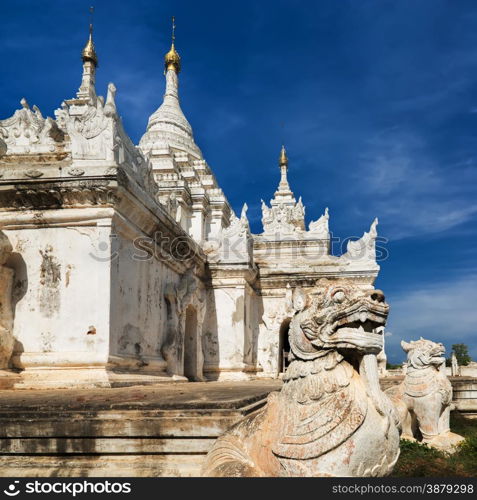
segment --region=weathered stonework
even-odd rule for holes
[[[270,394],[267,404],[258,414],[248,416],[218,439],[207,456],[203,469],[203,476],[380,476],[390,473],[399,455],[399,435],[396,416],[391,403],[380,389],[377,368],[376,355],[382,348],[382,336],[388,312],[383,293],[379,290],[359,288],[346,281],[337,284],[323,281],[309,296],[299,288],[295,289],[291,306],[294,312],[290,325],[291,362],[284,376],[284,385],[280,392]]]
[[[445,373],[445,350],[444,345],[420,338],[418,341],[400,342],[407,355],[407,369],[403,383],[386,391],[392,398],[399,413],[403,429],[403,439],[418,440],[429,445],[448,452],[455,451],[455,446],[465,439],[461,436],[451,432],[449,422],[452,398],[452,386]]]
[[[375,257],[376,222],[362,239],[348,244],[348,251],[341,257],[330,255],[329,210],[306,228],[304,203],[296,200],[287,180],[288,160],[284,147],[279,158],[280,182],[269,207],[263,202],[263,234],[251,234],[245,204],[239,217],[235,214],[194,139],[192,128],[182,111],[179,98],[180,59],[173,45],[166,57],[164,101],[152,115],[138,146],[134,145],[123,128],[115,102],[116,86],[108,84],[106,99],[96,94],[95,79],[98,60],[91,35],[83,51],[83,73],[76,97],[63,101],[52,120],[22,98],[21,107],[12,117],[0,121],[0,228],[13,250],[2,270],[5,275],[3,320],[5,327],[3,365],[13,387],[84,387],[157,381],[217,380],[280,377],[288,361],[288,328],[293,315],[290,294],[298,286],[309,294],[324,277],[332,283],[344,280],[357,288],[371,289],[379,269]]]
[[[11,255],[12,251],[12,247],[8,239],[3,232],[0,231],[0,370],[4,370],[8,368],[9,361],[11,357],[14,348],[13,323],[12,293],[13,277],[13,270],[6,266],[7,261]]]

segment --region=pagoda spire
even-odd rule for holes
[[[81,85],[77,93],[77,97],[86,99],[90,98],[92,99],[96,98],[95,83],[95,75],[98,64],[98,58],[95,49],[93,38],[93,18],[94,8],[90,7],[89,37],[82,51],[83,72]]]
[[[145,133],[142,137],[140,143],[141,149],[146,152],[166,148],[172,148],[190,153],[195,159],[202,159],[202,153],[195,143],[193,136],[192,128],[181,110],[179,96],[179,86],[178,75],[181,69],[181,59],[175,47],[175,18],[172,16],[172,33],[171,48],[164,57],[166,86],[162,104],[159,107],[149,118],[147,128]]]
[[[180,71],[181,67],[181,60],[179,55],[175,48],[175,29],[176,27],[175,22],[175,18],[176,17],[172,16],[172,28],[171,43],[171,47],[169,51],[165,56],[165,67],[166,73],[170,70],[174,71],[177,75]]]
[[[272,201],[272,205],[274,204],[274,200],[276,200],[275,203],[281,203],[286,202],[293,205],[296,201],[294,197],[293,193],[290,188],[287,177],[288,167],[288,158],[286,152],[285,146],[282,145],[279,158],[279,165],[281,176],[277,191],[275,193],[275,197]]]
[[[288,159],[285,147],[283,144],[279,156],[279,165],[281,176],[277,191],[274,194],[274,198],[270,201],[271,209],[262,201],[262,222],[264,230],[263,235],[277,237],[277,235],[292,234],[297,234],[305,231],[304,217],[305,211],[301,197],[297,202],[290,188],[287,177],[288,167]]]
[[[279,164],[281,175],[280,184],[279,182],[278,191],[283,191],[290,192],[290,187],[287,179],[288,163],[288,158],[286,152],[285,146],[283,144],[280,154],[279,160]]]
[[[175,18],[173,15],[172,20],[172,36],[171,47],[169,51],[164,57],[165,65],[166,87],[166,91],[164,97],[164,102],[172,100],[174,106],[179,106],[178,84],[178,77],[181,67],[181,60],[179,55],[175,48]]]

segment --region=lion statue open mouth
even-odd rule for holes
[[[386,391],[395,405],[402,423],[404,439],[422,441],[428,445],[447,452],[454,452],[458,444],[463,441],[463,437],[450,431],[450,412],[452,408],[452,386],[445,373],[445,348],[443,344],[421,338],[420,340],[400,343],[407,356],[407,368],[404,380],[399,386],[390,388]]]
[[[290,323],[289,335],[290,349],[290,364],[283,378],[284,384],[280,392],[270,393],[266,407],[247,417],[219,438],[207,456],[203,469],[204,476],[382,476],[390,473],[399,455],[399,432],[394,407],[380,389],[376,357],[383,345],[383,333],[389,309],[381,290],[365,289],[349,283],[339,285],[327,284],[308,295],[298,288],[293,292],[293,307],[295,314]]]

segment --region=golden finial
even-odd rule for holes
[[[82,59],[84,63],[88,61],[92,62],[96,66],[98,66],[98,60],[93,41],[93,21],[94,7],[90,7],[90,16],[89,33],[89,37],[87,42],[82,52]]]
[[[165,67],[167,71],[171,69],[178,73],[180,72],[181,66],[180,56],[175,49],[175,29],[176,27],[175,22],[175,18],[173,15],[172,20],[172,39],[171,48],[169,52],[165,56]]]
[[[284,145],[282,145],[281,151],[279,159],[279,166],[288,165],[288,159],[286,154],[286,150]]]

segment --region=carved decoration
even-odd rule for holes
[[[25,172],[25,176],[32,178],[38,178],[42,176],[43,176],[44,173],[38,170],[30,170]]]
[[[112,161],[129,173],[131,177],[155,199],[158,188],[153,176],[151,164],[134,145],[125,132],[118,114],[115,101],[116,87],[110,82],[105,104],[102,97],[96,97],[87,100],[79,99],[72,99],[64,102],[61,109],[56,111],[57,120],[61,127],[67,131],[71,141],[72,160],[103,160]],[[67,172],[73,176],[81,176],[79,167]]]
[[[204,380],[202,372],[203,368],[202,335],[202,330],[206,309],[206,297],[205,290],[199,284],[197,279],[194,274],[194,267],[190,267],[184,274],[177,285],[169,284],[165,287],[164,296],[168,304],[167,306],[172,308],[171,313],[176,320],[168,321],[168,328],[165,341],[161,348],[161,352],[164,358],[167,362],[167,369],[170,374],[176,376],[182,376],[183,370],[185,324],[186,318],[186,311],[189,306],[193,306],[197,313],[197,330],[198,340],[197,344],[198,348],[197,353],[197,380]]]
[[[450,452],[455,451],[455,446],[462,441],[463,437],[451,432],[449,422],[452,397],[452,386],[445,373],[445,347],[440,343],[436,343],[422,338],[417,341],[401,342],[401,346],[407,354],[406,372],[404,382],[396,388],[391,388],[386,391],[391,397],[399,412],[403,429],[403,438],[410,440],[422,439],[422,442],[434,447]]]
[[[71,168],[68,170],[68,174],[76,177],[83,176],[85,172],[83,169],[77,168]]]
[[[253,249],[253,242],[250,230],[249,222],[247,216],[248,205],[245,203],[242,209],[240,219],[232,212],[229,226],[221,230],[218,241],[207,241],[204,247],[210,261],[215,262],[248,262],[252,259]]]
[[[12,287],[14,274],[13,270],[5,265],[13,249],[6,235],[0,230],[0,370],[7,369],[13,350],[14,345],[13,328]]]
[[[284,384],[280,393],[271,393],[266,406],[257,414],[247,417],[218,439],[207,456],[203,469],[204,476],[382,476],[390,473],[399,455],[399,433],[393,405],[379,388],[376,355],[382,347],[382,336],[389,309],[380,290],[362,290],[347,282],[337,285],[324,283],[309,297],[298,289],[294,291],[292,302],[296,312],[291,321],[289,334],[291,362],[284,376]]]
[[[310,222],[309,227],[309,232],[313,238],[324,239],[329,239],[329,213],[327,207],[324,214],[318,220]]]
[[[240,219],[232,211],[230,225],[226,228],[222,230],[222,234],[224,239],[231,239],[247,237],[250,233],[249,223],[246,215],[248,208],[247,204],[245,203],[242,209]]]
[[[32,188],[27,185],[17,185],[15,190],[0,192],[0,206],[4,209],[19,209],[23,210],[34,209],[45,209],[65,207],[71,207],[95,205],[112,205],[118,202],[116,188],[109,186],[107,181],[103,183],[99,180],[94,182],[79,182],[74,185],[63,184],[43,183],[36,185]]]
[[[6,154],[8,148],[6,142],[5,143],[1,137],[0,138],[0,158]]]
[[[452,376],[461,376],[461,371],[455,352],[452,352],[451,355],[451,372]]]
[[[347,247],[347,251],[343,256],[345,259],[355,261],[376,261],[376,244],[378,219],[376,218],[371,225],[369,232],[365,232],[361,239],[354,241],[349,240]]]
[[[262,199],[262,222],[265,235],[301,235],[304,231],[304,208],[301,197],[297,203],[283,202],[276,202],[272,199],[272,205],[270,209]]]
[[[0,139],[5,143],[8,148],[8,154],[43,153],[51,152],[64,141],[64,133],[51,118],[44,118],[37,106],[30,108],[26,100],[22,98],[21,102],[22,108],[16,111],[12,117],[4,120],[0,120]]]

